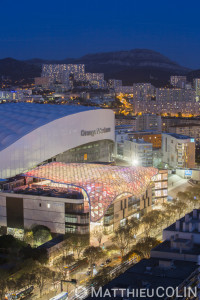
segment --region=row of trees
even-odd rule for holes
[[[5,271],[1,270],[0,275],[0,299],[5,299],[5,293],[9,291],[16,291],[29,286],[34,285],[35,288],[38,288],[41,297],[42,294],[45,286],[47,282],[54,283],[58,280],[60,275],[58,272],[54,272],[44,265],[34,261],[34,260],[30,259],[30,260],[24,262],[23,266],[22,264],[20,270],[12,275],[7,271]]]
[[[123,227],[119,227],[115,232],[112,241],[120,251],[122,257],[130,251],[131,249],[139,252],[141,257],[149,257],[151,248],[155,247],[158,242],[155,237],[161,233],[162,229],[168,226],[184,215],[192,210],[192,209],[199,208],[200,204],[200,186],[196,185],[195,187],[190,187],[184,192],[179,192],[177,195],[177,199],[172,200],[171,202],[163,203],[161,209],[156,209],[144,214],[140,220],[133,218]],[[140,232],[141,237],[136,244],[135,236]]]

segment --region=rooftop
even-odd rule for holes
[[[180,248],[171,247],[171,241],[167,240],[165,240],[165,241],[159,244],[159,245],[152,249],[152,251],[158,251],[162,253],[164,252],[167,253],[180,253]],[[198,244],[193,244],[191,248],[189,249],[181,249],[181,254],[199,255],[200,255],[200,251],[199,246]],[[175,242],[179,243],[183,243],[181,244],[188,242],[188,240],[184,239],[177,238],[175,241]]]
[[[187,214],[183,217],[172,224],[163,230],[163,232],[166,231],[170,231],[185,232],[198,233],[200,236],[200,225],[199,227],[200,221],[200,209],[194,209],[193,211]],[[189,226],[191,226],[192,224],[192,226],[189,231]]]
[[[179,134],[175,133],[165,133],[163,134],[169,135],[177,139],[183,139],[181,140],[187,139],[191,139],[191,137],[189,136]]]
[[[197,127],[198,126],[199,128],[200,124],[198,123],[188,123],[186,124],[179,124],[171,125],[170,127],[174,128],[179,127]]]
[[[155,258],[151,258],[149,259],[144,259],[139,262],[103,287],[103,294],[107,288],[112,294],[111,289],[117,288],[116,289],[124,288],[130,291],[138,289],[138,290],[147,289],[151,290],[159,287],[163,287],[165,291],[168,286],[175,288],[179,286],[185,279],[189,277],[191,273],[195,271],[197,267],[196,263],[191,262],[173,261],[172,266],[168,268],[164,268],[159,265],[160,260]],[[138,296],[137,299],[149,299],[149,297],[141,296],[143,297]],[[154,296],[152,299],[160,299],[162,298]],[[104,297],[104,299],[112,299],[109,297]],[[86,299],[93,299],[91,296]],[[119,295],[118,299],[123,299]],[[98,297],[94,297],[97,299],[103,299]],[[164,262],[164,259],[161,260]]]
[[[95,107],[76,106],[70,105],[45,105],[33,103],[8,103],[0,105],[0,116],[1,114],[0,123],[1,130],[0,133],[0,151],[6,148],[18,140],[25,135],[34,130],[40,127],[57,119],[74,114],[91,110],[95,110]]]
[[[53,187],[45,185],[30,184],[32,185],[21,186],[13,190],[15,194],[20,194],[33,195],[49,197],[63,198],[72,199],[82,199],[84,198],[83,194],[77,191],[74,191],[71,189],[57,187]]]
[[[43,249],[41,248],[49,249],[55,246],[56,245],[57,245],[62,242],[63,242],[64,238],[64,236],[62,235],[60,235],[43,244],[38,247],[38,248]]]

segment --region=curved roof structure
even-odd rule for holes
[[[81,106],[65,105],[55,105],[28,103],[9,103],[0,105],[0,124],[1,128],[0,135],[0,178],[8,178],[27,171],[44,162],[54,157],[71,149],[90,143],[102,140],[109,140],[114,141],[114,114],[112,110]]]
[[[158,170],[152,167],[147,168],[143,167],[129,167],[113,166],[97,164],[86,164],[70,163],[68,164],[56,162],[44,165],[25,173],[25,177],[31,177],[48,180],[57,183],[62,183],[68,185],[73,185],[86,191],[89,199],[91,220],[95,222],[101,219],[116,197],[125,193],[137,196],[144,194],[153,177],[158,173]]]
[[[32,103],[8,103],[0,105],[0,116],[1,114],[0,123],[0,129],[1,127],[0,136],[0,151],[12,144],[22,137],[35,129],[55,120],[60,118],[78,113],[98,109],[93,107],[78,106],[68,105],[52,105],[46,104],[44,105]]]

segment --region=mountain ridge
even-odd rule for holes
[[[11,78],[11,80],[31,79],[40,76],[42,64],[61,63],[73,63],[75,64],[82,63],[86,65],[86,72],[99,72],[105,74],[105,79],[113,78],[122,80],[124,85],[132,84],[135,82],[150,82],[156,86],[162,86],[168,84],[170,75],[186,75],[192,72],[195,74],[193,70],[182,66],[158,52],[147,49],[133,49],[131,50],[127,50],[108,52],[104,52],[87,54],[79,58],[67,58],[60,60],[55,60],[35,58],[27,60],[18,60],[11,58],[0,59],[0,76],[6,76]],[[191,80],[192,75],[188,77]]]

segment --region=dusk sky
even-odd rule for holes
[[[18,59],[38,58],[59,59],[70,57],[79,57],[85,54],[98,52],[124,50],[128,50],[136,48],[144,48],[158,51],[184,66],[198,69],[200,66],[200,16],[199,18],[200,5],[199,1],[172,0],[166,1],[156,0],[150,1],[120,0],[76,0],[72,1],[64,0],[39,0],[32,1],[18,0],[9,0],[7,1],[1,1],[0,36],[0,58],[11,57]]]

